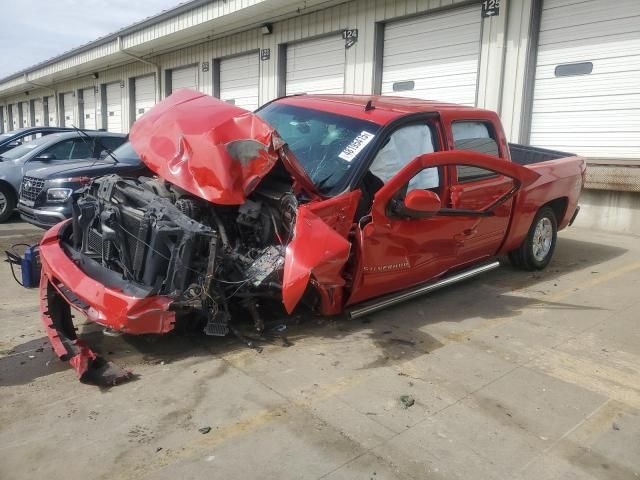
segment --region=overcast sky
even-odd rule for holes
[[[6,76],[84,44],[162,11],[176,6],[181,0],[2,0],[0,11],[2,22],[0,29],[0,79]]]

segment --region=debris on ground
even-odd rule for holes
[[[400,338],[390,338],[390,341],[396,343],[404,345],[413,346],[415,346],[417,342]]]
[[[402,395],[401,397],[400,395],[400,400],[401,406],[405,409],[407,409],[414,405],[415,401],[415,399],[410,395]]]
[[[205,427],[199,428],[198,432],[199,431],[202,434],[206,434],[210,432],[211,431],[211,427],[207,426]]]
[[[615,422],[613,422],[612,425],[613,430],[619,431],[620,430],[620,426]]]

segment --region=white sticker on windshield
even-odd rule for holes
[[[338,156],[345,161],[350,162],[354,159],[356,155],[362,151],[373,139],[375,135],[366,131],[362,131]]]

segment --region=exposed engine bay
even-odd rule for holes
[[[161,178],[127,179],[114,175],[99,178],[74,194],[72,227],[66,235],[65,247],[71,257],[75,257],[79,266],[95,277],[100,273],[115,279],[117,287],[141,292],[145,295],[163,295],[173,299],[172,308],[176,315],[176,328],[201,329],[207,334],[221,336],[229,333],[231,318],[241,310],[252,319],[256,330],[260,332],[265,327],[256,307],[258,298],[281,299],[282,273],[286,246],[292,239],[298,202],[293,192],[291,176],[278,163],[241,205],[220,205],[205,201]]]

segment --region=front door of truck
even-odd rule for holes
[[[479,153],[453,150],[422,155],[416,158],[394,176],[375,194],[370,221],[361,223],[356,233],[357,255],[352,291],[348,304],[352,304],[387,293],[400,290],[434,279],[450,270],[472,263],[495,253],[503,240],[510,217],[505,212],[510,212],[513,196],[519,189],[532,183],[539,176],[531,170],[498,158]],[[494,185],[483,185],[491,194],[478,193],[483,186],[463,186],[450,174],[442,173],[461,170],[465,167],[488,171],[492,177],[481,181],[492,181]],[[435,170],[440,172],[439,188],[435,188],[421,180],[421,174]],[[453,204],[449,201],[452,191],[458,195]]]
[[[460,210],[474,212],[480,212],[514,188],[515,180],[490,170],[474,167],[454,166],[449,168],[449,177],[451,181],[449,189],[450,194],[448,207],[454,210]],[[461,264],[477,261],[482,258],[494,255],[504,239],[509,226],[513,204],[513,198],[495,206],[491,216],[462,216],[456,217],[462,230],[456,234],[457,246],[457,257]]]

